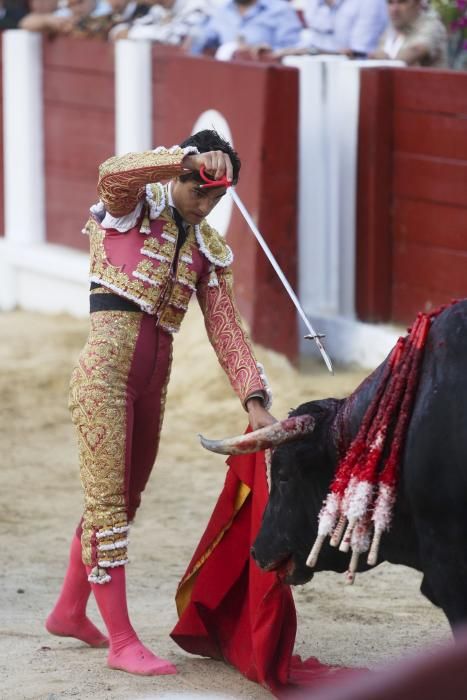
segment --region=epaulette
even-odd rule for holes
[[[228,267],[233,261],[234,257],[231,249],[220,234],[205,221],[203,221],[200,226],[195,226],[195,232],[200,251],[210,262],[219,267]]]

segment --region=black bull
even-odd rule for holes
[[[398,493],[391,530],[383,535],[378,560],[409,566],[424,573],[420,591],[433,603],[443,609],[451,625],[467,620],[467,299],[446,309],[434,320],[428,336],[419,382],[401,461]],[[347,443],[356,435],[363,416],[373,396],[385,363],[383,363],[346,400],[328,399],[301,404],[291,415],[311,414],[316,420],[312,433],[289,443],[277,445],[272,457],[270,496],[252,552],[259,566],[269,571],[285,564],[287,572],[286,581],[292,584],[302,584],[310,580],[316,571],[327,570],[342,572],[348,568],[349,556],[330,546],[327,540],[313,570],[305,565],[306,559],[317,534],[318,515],[335,471],[338,459],[337,437],[344,431]],[[358,572],[369,568],[361,556]]]

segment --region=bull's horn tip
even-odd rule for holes
[[[217,451],[215,448],[218,443],[218,442],[205,437],[201,434],[197,434],[200,440],[200,444],[206,449],[210,451]]]

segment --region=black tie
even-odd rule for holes
[[[179,234],[177,239],[176,250],[176,256],[177,258],[181,247],[185,241],[187,236],[185,228],[183,224],[183,218],[175,207],[173,209],[173,214],[178,230]]]

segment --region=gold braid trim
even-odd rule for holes
[[[125,563],[127,554],[127,509],[125,499],[125,490],[127,414],[126,403],[127,380],[140,327],[142,313],[115,311],[93,312],[90,321],[91,326],[89,337],[72,374],[69,405],[73,422],[77,428],[80,458],[80,475],[84,490],[84,508],[82,541],[83,561],[86,565],[110,567]]]
[[[233,253],[231,249],[220,234],[203,219],[199,227],[195,227],[195,233],[199,248],[203,255],[213,264],[220,267],[228,267],[233,261]]]
[[[169,356],[167,368],[167,372],[163,387],[162,388],[160,402],[160,411],[159,418],[158,435],[157,439],[158,443],[160,438],[165,412],[167,395],[168,385],[171,373],[172,368],[173,356],[173,345],[170,345]]]
[[[121,156],[114,156],[105,161],[99,168],[98,194],[108,212],[115,217],[125,216],[133,210],[141,199],[146,198],[145,186],[148,184],[170,179],[182,173],[182,162],[185,154],[184,149],[177,147],[169,150],[160,148],[156,152],[150,151],[139,153],[132,152]]]
[[[90,295],[99,294],[113,294],[115,293],[111,290],[103,286],[99,286],[90,290]]]
[[[178,262],[175,277],[172,281],[172,285],[168,290],[165,299],[161,304],[161,313],[159,321],[159,325],[165,330],[170,333],[178,332],[188,307],[189,302],[193,292],[196,288],[198,281],[198,275],[196,271],[189,266],[193,264],[193,256],[197,248],[195,233],[191,225],[187,230],[187,237],[180,250],[178,258]],[[191,263],[186,262],[183,257],[191,259]]]
[[[147,313],[154,314],[161,294],[159,286],[145,286],[143,281],[134,277],[130,278],[120,267],[114,266],[108,262],[104,246],[105,233],[91,217],[86,224],[86,230],[89,234],[90,240],[90,277],[92,281],[105,285],[115,292],[137,303]]]
[[[195,270],[191,269],[189,264],[180,259],[184,255],[192,259],[196,246],[194,232],[190,230],[180,252],[176,278],[172,279],[170,270],[175,252],[175,245],[177,230],[171,219],[164,224],[164,232],[174,236],[174,241],[160,241],[153,237],[146,238],[142,249],[154,256],[160,256],[167,259],[162,260],[145,257],[139,262],[131,277],[119,267],[111,265],[107,260],[104,244],[105,233],[91,217],[87,223],[86,228],[90,238],[91,259],[90,272],[91,280],[103,285],[108,285],[109,290],[133,301],[145,312],[154,315],[160,310],[159,325],[167,331],[173,333],[178,331],[186,311],[193,291],[197,284],[198,276]]]
[[[202,310],[209,339],[214,348],[219,361],[227,375],[234,390],[244,406],[247,398],[254,392],[261,391],[266,396],[266,388],[262,381],[250,343],[240,317],[233,295],[233,277],[230,268],[217,269],[218,286],[209,286],[207,277],[198,288],[198,299]]]

